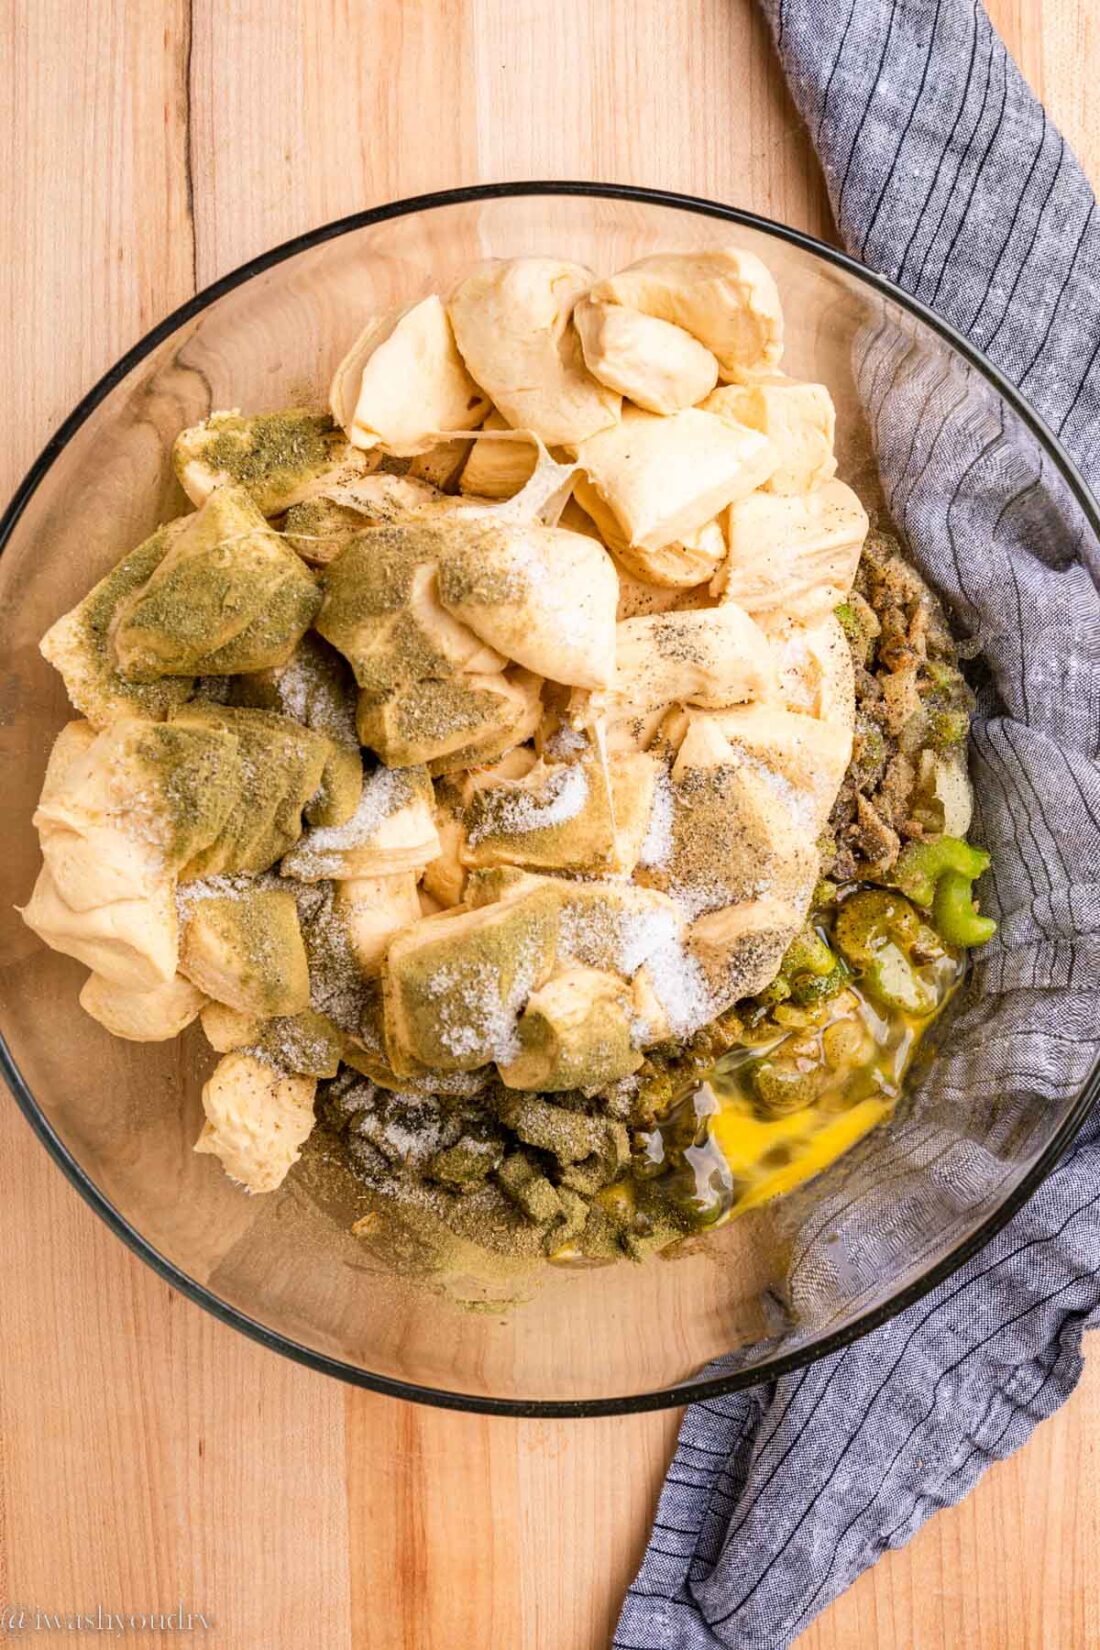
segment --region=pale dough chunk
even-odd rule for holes
[[[99,974],[92,973],[80,992],[79,1001],[84,1010],[115,1036],[132,1041],[166,1041],[176,1036],[195,1020],[206,1001],[203,993],[190,981],[178,974],[169,981],[148,991],[136,991],[125,988]]]
[[[733,600],[747,611],[807,622],[829,613],[849,594],[869,526],[867,514],[854,492],[842,482],[833,479],[803,495],[783,496],[759,492],[731,504],[727,516],[728,559],[717,577],[723,599]]]
[[[440,431],[475,429],[490,405],[463,365],[443,303],[435,293],[412,306],[371,320],[336,371],[330,396],[333,415],[355,446],[366,449],[380,445],[387,453],[409,457],[428,452],[437,442]]]
[[[216,1155],[229,1177],[255,1194],[276,1190],[296,1160],[313,1126],[316,1078],[285,1074],[252,1055],[237,1051],[224,1055],[201,1093],[206,1118],[194,1151]]]
[[[604,547],[588,536],[535,523],[516,525],[493,522],[472,524],[460,536],[456,534],[439,568],[439,597],[446,609],[492,647],[538,675],[569,685],[596,687],[609,685],[613,672],[618,581],[613,562]]]
[[[420,481],[441,490],[452,487],[457,481],[470,455],[473,443],[464,436],[439,443],[411,460],[407,474],[409,478]]]
[[[461,859],[461,849],[464,835],[456,800],[443,781],[437,789],[436,798],[435,823],[440,846],[438,855],[425,866],[421,884],[421,892],[427,895],[442,908],[451,908],[462,901],[466,878],[466,868]]]
[[[262,1017],[297,1015],[311,1006],[308,962],[294,898],[289,892],[248,883],[230,893],[203,892],[197,883],[183,911],[180,969],[204,994],[242,1013]],[[209,887],[219,888],[218,878]]]
[[[818,826],[813,797],[776,778],[769,770],[754,770],[734,751],[712,718],[693,718],[671,772],[671,808],[664,840],[647,859],[646,880],[674,895],[691,918],[768,893],[788,898],[805,888],[807,898],[817,872],[816,837]]]
[[[660,765],[656,757],[644,752],[624,751],[607,754],[607,769],[611,786],[614,820],[613,868],[619,875],[631,877],[637,867],[650,829],[656,799]]]
[[[812,624],[781,623],[766,626],[778,670],[778,699],[789,709],[846,727],[852,727],[855,710],[854,668],[850,647],[839,620],[832,613]]]
[[[224,1053],[256,1043],[260,1035],[263,1022],[260,1017],[244,1013],[227,1005],[211,1000],[206,1000],[200,1012],[200,1020],[203,1032],[215,1052]]]
[[[572,499],[575,523],[578,517],[587,522],[587,531],[611,548],[620,577],[619,619],[632,616],[637,612],[658,612],[675,604],[678,598],[709,583],[726,559],[727,547],[721,520],[715,519],[679,539],[654,550],[630,545],[612,509],[582,477],[578,484],[584,490],[585,508]],[[700,592],[705,603],[707,593]]]
[[[69,728],[59,737],[60,750],[51,760],[33,822],[39,830],[44,858],[60,897],[75,910],[83,911],[115,901],[139,899],[160,891],[191,858],[214,841],[239,795],[235,738],[218,729],[173,727],[122,717],[92,739]]]
[[[700,402],[716,385],[719,365],[711,352],[680,327],[622,305],[581,298],[574,309],[573,321],[580,337],[586,365],[595,378],[645,410],[664,416]]]
[[[620,560],[618,564],[620,590],[617,618],[619,622],[632,618],[657,614],[673,610],[691,610],[714,605],[714,599],[705,585],[682,588],[657,584],[631,573]],[[724,534],[722,540],[723,558],[725,553]],[[707,533],[705,528],[700,532]]]
[[[52,948],[73,957],[118,986],[131,991],[149,991],[173,979],[178,959],[178,931],[173,889],[167,881],[143,897],[120,899],[78,910],[70,906],[59,894],[48,867],[43,865],[23,915],[24,922]]]
[[[547,446],[573,446],[617,421],[621,404],[619,395],[598,382],[585,368],[579,338],[570,323],[574,304],[590,285],[593,274],[581,266],[555,259],[535,257],[487,263],[460,283],[450,299],[449,311],[457,343],[469,371],[511,427],[536,433]]]
[[[60,673],[72,704],[99,730],[119,716],[141,717],[154,721],[163,720],[169,710],[189,698],[194,686],[191,677],[171,677],[143,683],[131,682],[120,674],[111,636],[119,607],[146,583],[166,554],[170,544],[189,518],[183,517],[160,528],[115,566],[75,607],[55,621],[38,644],[43,657]]]
[[[415,682],[384,697],[362,694],[357,718],[361,743],[376,751],[385,763],[397,769],[424,763],[433,776],[457,771],[476,763],[491,761],[532,736],[541,716],[540,679],[523,670],[511,673],[461,674],[447,680],[429,679]]]
[[[674,901],[658,889],[618,880],[572,880],[507,868],[472,872],[467,885],[467,903],[473,910],[493,901],[503,904],[549,899],[557,920],[556,946],[557,958],[628,977],[684,934],[684,916]]]
[[[381,694],[429,678],[445,678],[459,671],[480,674],[502,668],[506,658],[440,600],[440,566],[461,540],[458,524],[451,533],[427,523],[414,522],[371,528],[355,538],[326,570],[324,601],[315,625],[319,632],[348,658],[360,687]]]
[[[644,258],[591,288],[591,298],[633,308],[683,328],[714,354],[723,380],[739,380],[762,373],[773,375],[782,357],[783,323],[778,292],[773,277],[759,258],[742,248],[728,247],[695,253],[660,254]]]
[[[807,898],[804,888],[798,902],[768,896],[719,909],[702,916],[690,928],[687,946],[688,957],[699,964],[718,1013],[742,998],[757,994],[773,980],[786,949],[804,923]]]
[[[276,413],[246,416],[235,410],[214,412],[204,421],[181,432],[173,446],[173,464],[182,488],[193,503],[201,506],[219,486],[237,484],[248,494],[264,516],[276,516],[330,488],[364,475],[376,461],[353,449],[328,416],[301,407]]]
[[[248,673],[285,663],[318,611],[322,595],[301,560],[270,527],[243,487],[219,487],[199,510],[183,520],[144,585],[122,600],[115,614],[111,639],[121,675],[136,682],[152,682],[163,676]]]
[[[826,823],[852,754],[853,718],[842,713],[826,721],[771,705],[757,704],[701,713],[711,718],[735,752],[743,754],[750,764],[779,775],[792,786],[815,799],[819,828]]]
[[[480,439],[474,441],[459,478],[459,489],[463,494],[485,499],[508,500],[521,491],[533,474],[538,460],[538,450],[534,442],[517,439]],[[496,432],[509,430],[508,422],[494,409],[481,425],[483,431]]]
[[[644,1056],[631,1044],[632,1000],[628,986],[617,975],[574,965],[557,972],[544,986],[532,993],[517,1026],[518,1052],[497,1066],[507,1087],[553,1092],[591,1088],[614,1082],[638,1069]]]
[[[404,871],[419,871],[439,854],[440,844],[434,821],[434,800],[431,785],[423,765],[395,769],[379,766],[365,774],[359,805],[350,820],[340,826],[308,829],[281,862],[281,874],[309,883],[330,879],[342,881],[364,877],[392,877]]]
[[[454,910],[418,920],[395,937],[388,948],[383,969],[386,1048],[398,1076],[424,1064],[446,1071],[471,1070],[497,1059],[507,1059],[515,1049],[515,1024],[531,992],[547,979],[553,966],[557,909],[552,895],[539,892],[530,898],[468,910]]]
[[[616,673],[611,695],[606,696],[609,709],[634,715],[679,701],[714,709],[766,696],[774,690],[775,670],[768,639],[750,617],[731,603],[715,608],[650,615],[623,621],[617,626]],[[605,696],[593,697],[593,704],[599,705]]]
[[[465,865],[481,867],[508,864],[547,869],[594,870],[608,866],[613,856],[615,837],[611,788],[604,764],[593,755],[574,762],[556,763],[537,762],[524,777],[498,779],[476,785],[464,811],[465,838],[461,853]]]
[[[829,390],[823,385],[783,379],[754,385],[727,385],[714,391],[703,403],[703,409],[759,431],[770,439],[777,457],[776,467],[764,485],[767,491],[782,494],[801,494],[831,479],[835,473],[835,410]]]
[[[594,518],[613,550],[622,546],[651,552],[685,539],[712,520],[730,503],[746,496],[765,481],[775,465],[772,445],[759,432],[736,426],[714,414],[691,408],[666,418],[627,407],[617,427],[589,438],[578,448],[578,460],[584,473],[575,490],[579,502]],[[613,537],[607,536],[613,517]]]
[[[394,936],[421,915],[416,871],[410,870],[392,875],[361,877],[340,881],[335,887],[334,912],[344,923],[353,952],[364,974],[376,974],[380,969],[387,945]]]
[[[712,579],[726,558],[727,545],[720,521],[713,520],[675,542],[656,550],[645,550],[625,546],[615,551],[619,564],[633,575],[659,588],[680,592],[698,589]]]

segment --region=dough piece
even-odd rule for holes
[[[203,1032],[212,1048],[217,1052],[222,1053],[253,1044],[259,1039],[263,1022],[258,1016],[245,1014],[224,1004],[206,999],[200,1013],[200,1020]]]
[[[356,727],[357,695],[353,676],[344,658],[315,633],[307,631],[286,666],[230,679],[230,704],[274,711],[322,737],[326,754],[319,789],[308,800],[303,812],[311,825],[340,825],[350,818],[358,804],[362,786],[362,762]]]
[[[122,560],[75,607],[56,621],[41,639],[40,652],[61,674],[70,701],[99,730],[121,715],[162,721],[170,709],[186,700],[193,690],[193,679],[183,676],[138,683],[121,676],[110,638],[118,608],[145,585],[166,554],[174,536],[190,517],[163,526]]]
[[[324,602],[316,621],[317,630],[346,656],[361,688],[383,695],[429,678],[445,679],[460,671],[481,674],[498,670],[506,659],[440,602],[439,569],[452,547],[452,534],[429,523],[415,522],[366,530],[350,543],[324,574]]]
[[[582,297],[575,306],[572,318],[580,338],[586,366],[596,379],[653,414],[670,415],[702,400],[716,386],[719,366],[713,354],[682,328],[622,305]]]
[[[612,693],[592,697],[592,707],[624,715],[637,715],[677,701],[716,708],[770,695],[775,689],[775,666],[767,637],[748,615],[729,602],[717,608],[656,614],[627,620],[617,626],[616,673]]]
[[[416,870],[408,870],[394,875],[363,877],[339,881],[336,888],[334,908],[345,924],[355,956],[365,974],[378,974],[390,939],[421,916]]]
[[[490,902],[511,903],[535,898],[551,900],[557,916],[557,958],[630,978],[639,968],[686,932],[683,914],[673,900],[658,889],[620,881],[574,881],[508,868],[471,872],[467,885],[467,904],[474,910]]]
[[[235,737],[215,728],[180,728],[128,718],[118,720],[91,740],[66,729],[49,764],[42,795],[32,820],[39,830],[44,858],[60,898],[78,912],[117,901],[139,899],[168,887],[181,867],[215,840],[239,795]]]
[[[440,844],[434,821],[434,795],[425,767],[417,765],[395,769],[379,766],[365,772],[360,801],[351,819],[341,826],[308,830],[282,861],[281,874],[308,883],[331,879],[342,882],[363,877],[391,877],[406,871],[419,871],[439,854]]]
[[[549,1092],[596,1088],[617,1081],[638,1069],[644,1058],[631,1042],[632,1001],[629,989],[617,975],[575,965],[557,972],[546,984],[531,994],[517,1025],[518,1053],[499,1065],[500,1076],[508,1087]]]
[[[621,567],[630,575],[662,589],[670,589],[676,594],[698,590],[712,579],[721,567],[727,555],[727,545],[720,521],[714,520],[675,542],[656,550],[644,550],[623,545],[615,548],[615,556]],[[620,591],[620,610],[622,606],[622,595]]]
[[[850,647],[840,623],[833,613],[809,625],[783,622],[766,626],[777,666],[779,701],[788,708],[843,727],[852,727],[855,713],[854,667]]]
[[[548,764],[540,760],[525,776],[479,784],[471,796],[464,813],[465,840],[461,852],[465,865],[480,867],[511,864],[535,868],[589,871],[605,868],[612,862],[615,839],[611,791],[605,766],[595,755],[573,762]]]
[[[770,894],[781,899],[808,898],[817,872],[816,817],[813,799],[767,771],[755,771],[734,751],[712,718],[693,718],[672,770],[666,839],[658,852],[647,855],[643,880],[671,894],[691,920],[710,911]]]
[[[164,676],[220,675],[254,671],[285,663],[320,607],[321,592],[299,558],[274,534],[243,488],[223,486],[173,534],[169,548],[144,585],[128,596],[117,609],[112,639],[121,675],[134,682],[150,682]]]
[[[800,792],[814,799],[818,829],[824,828],[852,755],[853,718],[842,713],[826,721],[771,705],[757,704],[695,714],[710,717],[736,754],[742,755],[751,767],[774,773]]]
[[[265,871],[286,853],[303,833],[303,811],[319,793],[323,777],[335,753],[332,741],[289,718],[270,711],[220,706],[199,700],[174,713],[172,727],[220,730],[235,737],[237,748],[237,801],[214,841],[198,853],[184,869],[187,877],[207,877],[225,873]],[[352,814],[358,802],[362,763],[355,752],[356,788],[350,798]]]
[[[79,1000],[81,1007],[115,1036],[128,1040],[142,1042],[166,1041],[175,1037],[197,1018],[206,1000],[202,992],[190,981],[178,974],[166,983],[147,991],[136,991],[122,988],[117,983],[93,972],[80,991]]]
[[[267,888],[244,880],[230,892],[212,892],[197,883],[183,905],[180,970],[209,997],[243,1013],[264,1017],[299,1014],[311,1006],[308,963],[294,898],[287,890]],[[220,888],[220,879],[208,887]]]
[[[472,523],[452,536],[448,552],[439,565],[439,597],[449,612],[499,652],[544,677],[570,685],[593,687],[608,686],[613,675],[618,581],[612,561],[601,545],[587,536],[537,524]]]
[[[470,452],[459,478],[460,493],[479,498],[501,500],[509,499],[521,491],[533,474],[538,460],[538,450],[534,442],[517,439],[480,439],[472,442]],[[494,408],[481,425],[483,431],[507,431],[510,427],[506,421]]]
[[[316,497],[294,505],[287,511],[284,523],[284,542],[312,567],[324,567],[336,558],[346,546],[369,522],[364,513],[325,497]],[[386,476],[378,477],[379,481],[404,479]]]
[[[289,660],[283,665],[257,673],[235,676],[228,685],[230,705],[274,711],[359,753],[355,722],[357,695],[353,674],[342,655],[311,630],[304,635]]]
[[[242,417],[239,411],[219,412],[180,433],[173,446],[172,462],[183,490],[194,504],[200,506],[222,485],[239,485],[265,517],[275,516],[333,486],[356,479],[373,467],[373,462],[351,447],[329,416],[302,407],[269,414]]]
[[[592,273],[581,266],[555,259],[534,257],[488,262],[460,283],[450,299],[449,311],[458,347],[472,376],[487,394],[510,426],[537,434],[547,446],[573,446],[617,421],[621,398],[592,377],[585,367],[579,339],[570,322],[574,304],[591,283]]]
[[[658,784],[662,769],[660,760],[648,753],[628,751],[607,755],[607,770],[611,786],[614,817],[614,844],[611,868],[622,876],[632,876],[638,864],[650,830],[658,793]]]
[[[770,443],[759,432],[736,426],[714,414],[693,407],[666,418],[628,407],[616,427],[592,437],[578,447],[578,461],[585,475],[576,485],[577,500],[593,517],[613,550],[629,547],[650,552],[684,540],[718,515],[726,506],[762,485],[774,468],[775,456]]]
[[[715,355],[722,380],[749,381],[759,375],[774,375],[783,354],[783,321],[778,291],[769,270],[754,253],[730,246],[701,252],[659,254],[642,259],[591,288],[592,300],[621,304],[682,327]]]
[[[456,485],[474,444],[470,439],[463,437],[439,443],[411,460],[407,474],[410,478],[424,482],[444,492]]]
[[[507,1060],[516,1049],[515,1024],[531,992],[548,979],[554,960],[556,907],[553,897],[540,892],[522,901],[489,905],[479,909],[450,911],[415,922],[390,942],[383,969],[386,1047],[397,1074],[425,1065],[446,1071],[473,1070],[496,1059]]]
[[[466,868],[461,859],[461,850],[464,834],[459,814],[458,798],[452,795],[447,781],[443,781],[436,788],[435,822],[440,848],[438,855],[425,866],[420,890],[443,908],[451,908],[462,901],[466,877]]]
[[[365,694],[361,697],[358,721],[360,740],[393,768],[425,763],[433,777],[494,759],[532,736],[540,718],[539,679],[524,671],[511,674],[460,675],[446,681],[430,680],[418,682],[381,699]]]
[[[785,496],[758,492],[731,505],[727,515],[728,560],[716,578],[723,600],[733,600],[750,613],[809,623],[830,613],[850,592],[869,524],[867,515],[855,493],[841,481],[831,480],[803,495]]]
[[[700,966],[712,998],[714,1014],[722,1013],[737,1001],[762,991],[775,977],[787,947],[805,922],[809,891],[801,889],[797,901],[766,897],[715,910],[698,919],[690,928],[687,955]]]
[[[300,1155],[300,1148],[313,1129],[316,1078],[281,1073],[266,1061],[237,1050],[224,1056],[201,1093],[206,1120],[193,1150],[217,1156],[229,1177],[253,1193],[269,1193],[278,1187]]]
[[[756,385],[728,385],[714,391],[703,404],[703,409],[762,432],[771,442],[777,457],[776,467],[764,485],[767,491],[782,494],[801,494],[833,478],[837,466],[834,454],[835,410],[830,393],[824,385],[781,379]]]
[[[172,886],[166,881],[142,897],[119,899],[81,909],[72,908],[59,894],[48,866],[43,866],[26,907],[21,912],[24,922],[52,948],[78,960],[120,988],[139,992],[152,990],[173,980],[178,960],[178,930]]]
[[[384,452],[409,457],[428,452],[437,444],[439,431],[476,429],[490,403],[470,377],[457,350],[446,311],[438,295],[432,294],[414,305],[371,319],[335,373],[331,393],[332,413],[355,446],[365,449],[380,446]]]

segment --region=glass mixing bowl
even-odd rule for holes
[[[175,433],[221,407],[260,411],[325,399],[331,371],[367,312],[447,287],[481,258],[552,252],[608,272],[652,251],[710,246],[732,236],[762,255],[778,279],[788,323],[787,370],[829,384],[837,405],[839,473],[864,491],[875,490],[875,454],[856,386],[868,339],[893,341],[909,382],[953,380],[967,417],[1005,429],[1034,459],[1045,518],[1073,541],[1099,536],[1095,507],[1064,453],[1015,392],[960,337],[898,290],[835,251],[787,228],[708,202],[628,188],[540,184],[471,189],[384,206],[313,231],[251,262],[185,304],[132,349],[80,403],[36,462],[0,524],[0,607],[8,666],[0,735],[9,837],[0,875],[0,1001],[6,1078],[33,1129],[87,1201],[136,1252],[185,1294],[259,1341],[322,1371],[409,1398],[503,1413],[596,1414],[669,1405],[775,1377],[848,1341],[911,1302],[982,1246],[1047,1173],[1095,1099],[1095,1084],[1063,1103],[1014,1094],[1008,1119],[986,1105],[961,1123],[995,1166],[965,1197],[941,1195],[933,1169],[909,1163],[906,1232],[886,1265],[861,1263],[853,1220],[874,1159],[901,1139],[910,1096],[890,1123],[804,1190],[639,1266],[547,1270],[527,1299],[509,1309],[471,1311],[427,1278],[392,1274],[372,1261],[316,1178],[294,1172],[277,1194],[250,1199],[227,1180],[214,1160],[191,1152],[201,1119],[200,1088],[214,1061],[197,1027],[169,1045],[118,1042],[77,1007],[82,967],[42,946],[12,910],[28,896],[40,861],[31,819],[52,738],[71,715],[59,677],[38,655],[39,636],[127,550],[185,505],[169,464]],[[791,1295],[792,1254],[828,1253],[830,1288]]]

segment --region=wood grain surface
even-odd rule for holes
[[[474,180],[565,175],[653,184],[718,197],[830,235],[824,187],[750,0],[136,0],[1,0],[0,50],[10,115],[0,123],[1,373],[7,403],[0,489],[7,496],[45,438],[94,379],[167,309],[253,253],[329,218],[392,197]],[[230,1650],[592,1650],[607,1644],[620,1597],[638,1561],[677,1423],[676,1414],[573,1423],[465,1418],[349,1390],[251,1345],[169,1290],[97,1222],[46,1157],[10,1102],[0,1105],[0,1248],[5,1258],[0,1334],[0,1601],[53,1611],[192,1609],[215,1618],[203,1640]],[[1094,1360],[1072,1402],[1014,1460],[994,1468],[964,1506],[936,1517],[906,1551],[887,1557],[802,1636],[800,1650],[1084,1650],[1100,1644],[1100,1362]],[[1013,52],[1094,177],[1100,174],[1100,30],[1091,0],[999,0],[991,9]]]

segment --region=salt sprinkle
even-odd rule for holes
[[[671,783],[667,770],[662,770],[657,776],[648,824],[639,855],[639,864],[646,867],[661,867],[667,864],[673,845],[674,800]]]

